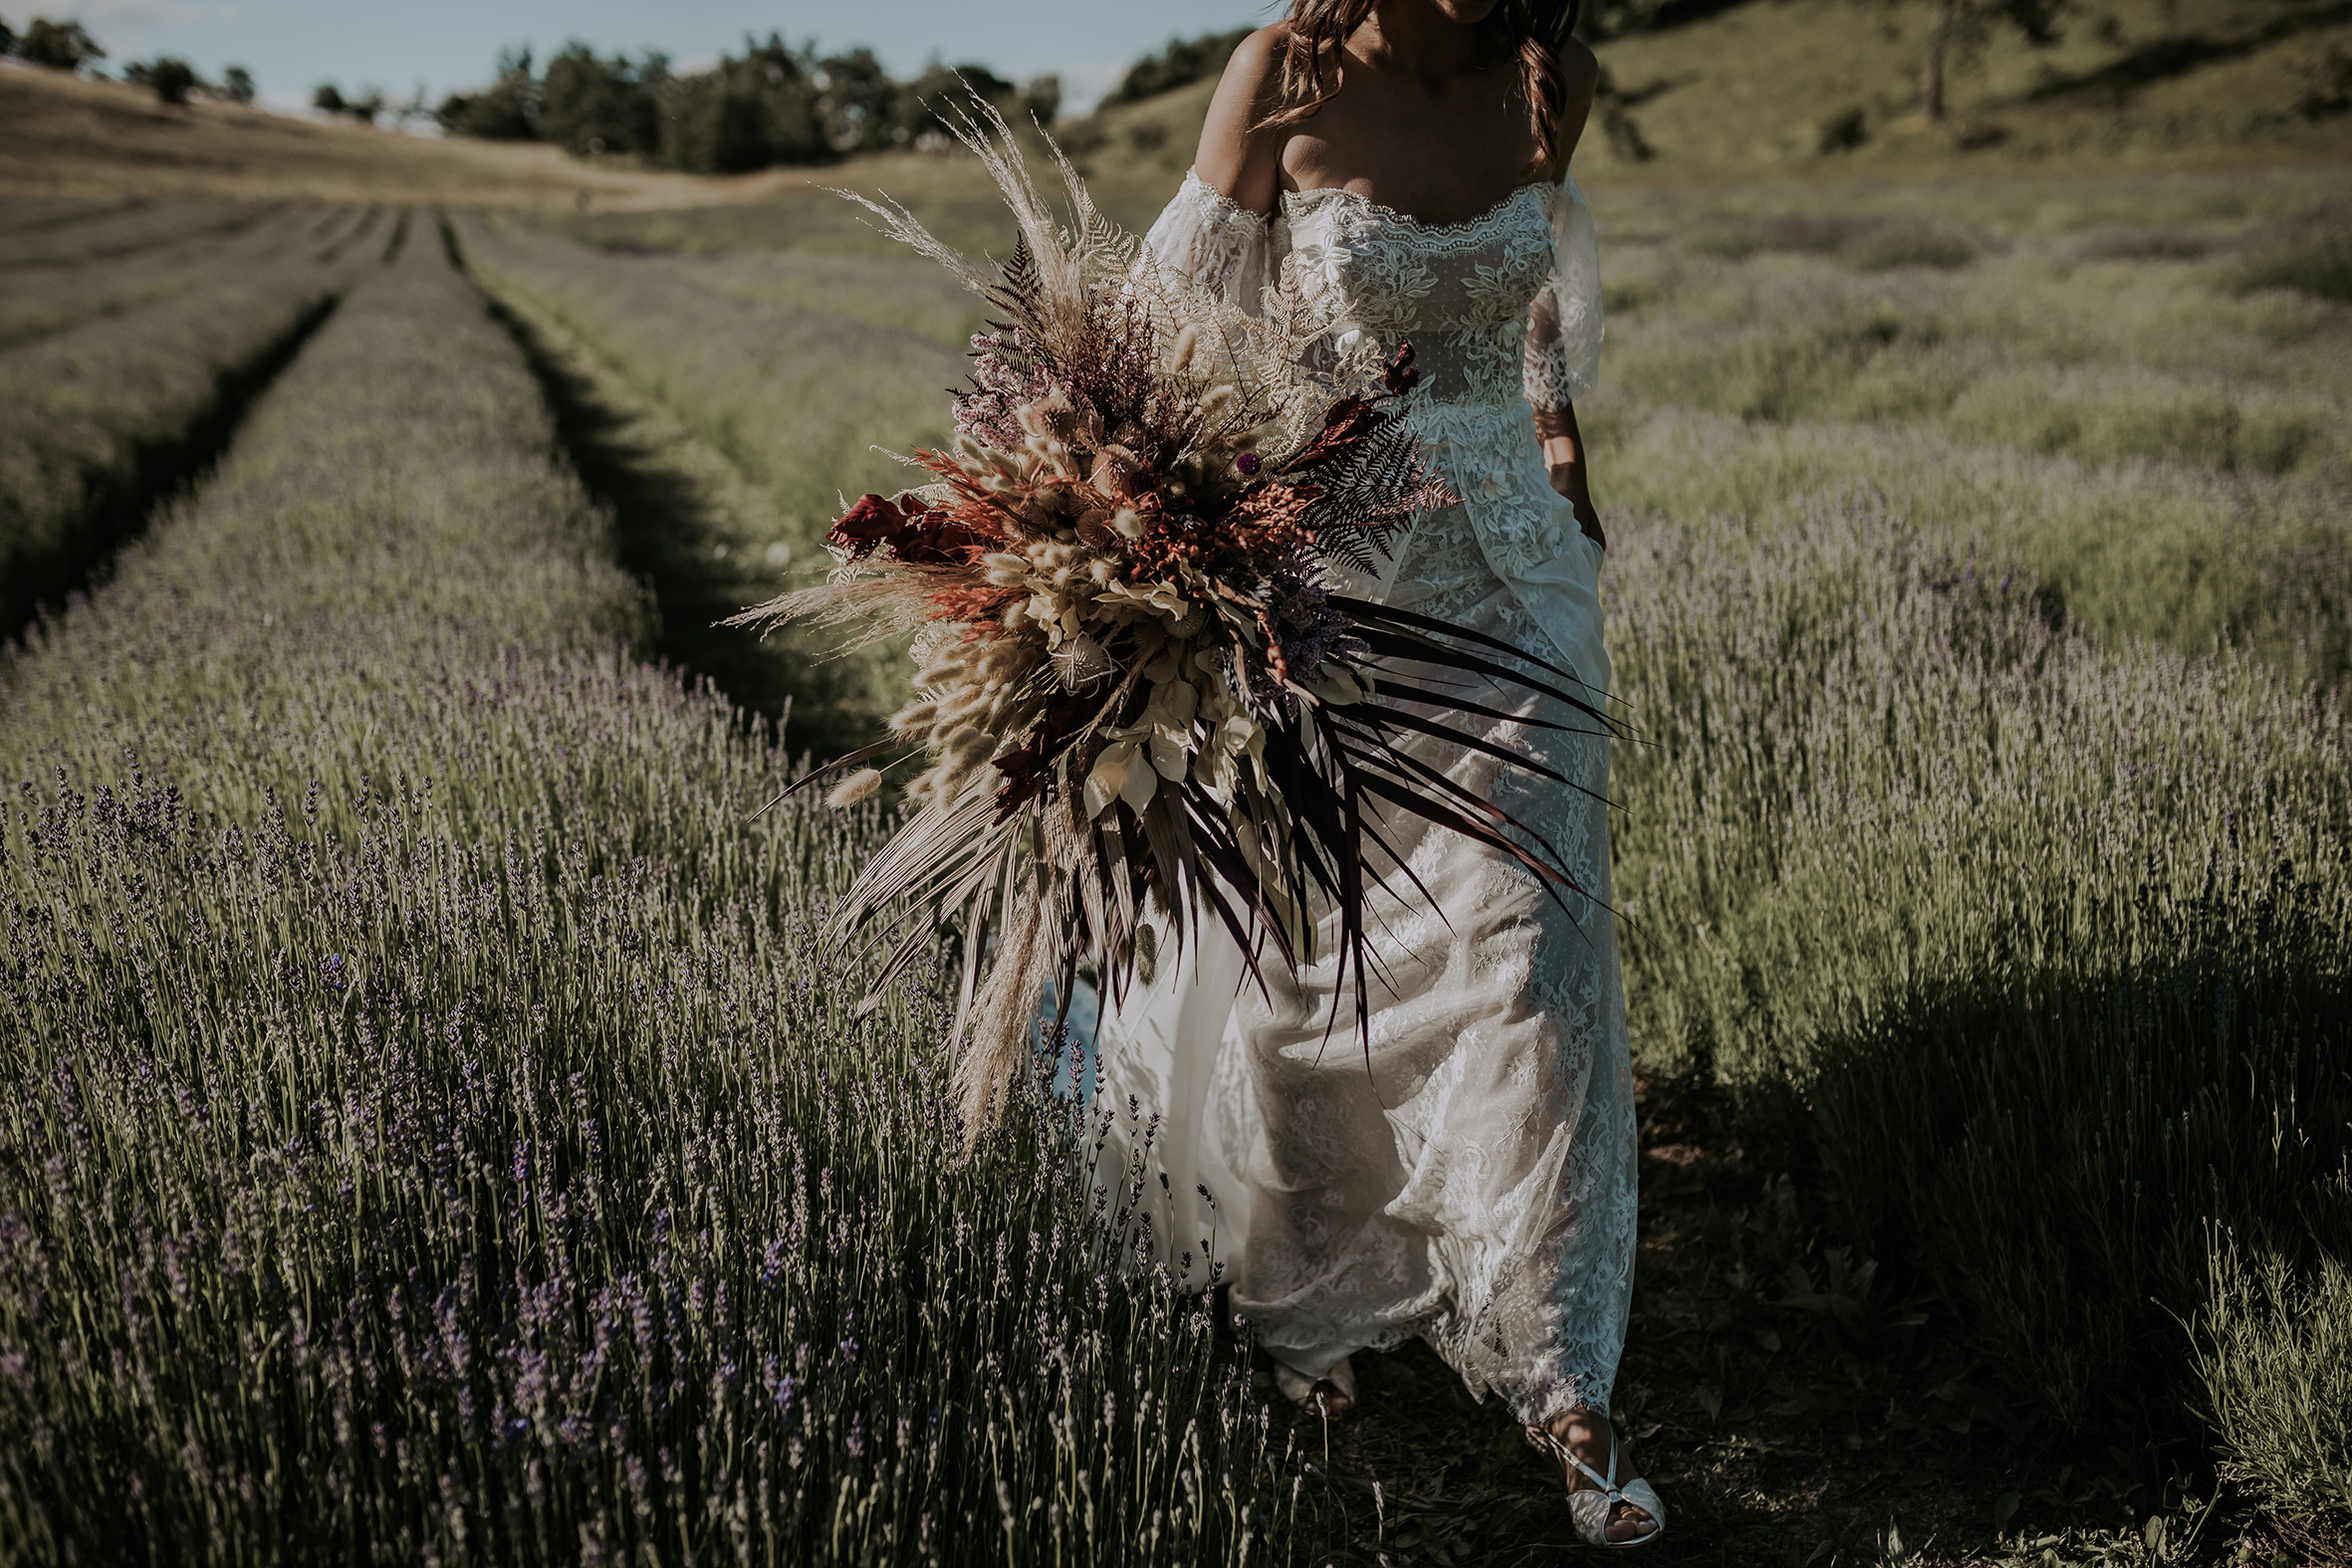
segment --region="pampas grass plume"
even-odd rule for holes
[[[828,805],[837,808],[847,807],[874,795],[881,783],[881,776],[878,770],[868,767],[850,774],[828,791],[825,797]]]

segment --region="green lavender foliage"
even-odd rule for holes
[[[1918,1260],[2022,1411],[2112,1441],[2178,1441],[2195,1435],[2198,1380],[2183,1327],[2219,1288],[2205,1243],[2212,1227],[2259,1228],[2279,1266],[2307,1285],[2328,1249],[2301,1219],[2302,1197],[2343,1172],[2352,1149],[2352,891],[2343,679],[2352,617],[2341,429],[2352,320],[2309,294],[2240,293],[2237,258],[2315,186],[2190,179],[2142,182],[2139,227],[2087,182],[1941,191],[1936,223],[1972,222],[1978,254],[1948,266],[1860,266],[1859,238],[1922,221],[1906,192],[1799,205],[1754,192],[1720,204],[1618,195],[1610,365],[1618,380],[1587,408],[1601,484],[1623,503],[1609,575],[1612,649],[1645,742],[1621,753],[1617,885],[1642,934],[1626,945],[1636,1051],[1658,1072],[1705,1072],[1740,1096],[1753,1132],[1817,1165],[1860,1242]],[[2339,1375],[2332,1341],[2270,1339],[2267,1353],[2315,1384]]]
[[[200,226],[168,206],[169,226],[139,211],[137,227],[105,215],[24,235],[4,273],[11,285],[0,317],[22,340],[0,349],[0,398],[10,415],[0,426],[0,635],[13,635],[39,603],[54,600],[118,545],[159,495],[219,446],[243,404],[329,309],[351,265],[332,238],[356,226],[348,212],[303,222],[251,209],[209,212]]]
[[[619,366],[766,491],[803,557],[823,557],[815,547],[848,495],[905,488],[911,475],[889,455],[944,436],[948,422],[948,391],[965,377],[965,340],[984,311],[934,264],[905,254],[872,259],[779,258],[768,270],[769,287],[743,283],[742,263],[718,273],[658,256],[599,256],[507,221],[466,228],[467,258],[492,289],[517,292]]]
[[[0,351],[101,317],[115,316],[203,284],[225,270],[267,263],[282,249],[303,243],[322,216],[319,212],[254,206],[228,210],[216,226],[165,244],[93,259],[76,253],[24,257],[0,264],[8,288],[0,301]],[[356,223],[358,214],[345,210],[332,213],[345,230]]]
[[[1882,496],[1935,540],[2027,575],[2052,610],[2100,638],[2154,639],[2195,654],[2224,643],[2254,648],[2296,680],[2332,684],[2352,669],[2352,555],[2341,547],[2352,366],[2342,305],[2249,270],[2332,199],[2328,170],[2234,176],[1990,181],[1818,192],[1599,193],[1609,314],[1608,384],[1591,420],[1612,502],[1681,519],[1717,512],[1801,527],[1803,508],[1821,494]],[[1974,258],[1952,265],[1864,266],[1871,245],[1930,230],[1970,233]]]
[[[0,749],[16,778],[0,840],[0,1536],[12,1561],[1265,1561],[1294,1502],[1245,1372],[1213,1336],[1204,1295],[1156,1273],[1123,1278],[1115,1238],[1140,1192],[1096,1193],[1089,1129],[1035,1095],[972,1164],[955,1163],[934,1058],[944,1019],[936,975],[861,1016],[861,970],[828,951],[816,925],[883,824],[794,803],[754,816],[792,774],[723,704],[627,657],[643,595],[610,561],[606,523],[554,452],[550,420],[519,352],[435,244],[414,244],[365,278],[256,410],[217,477],[128,552],[114,581],[0,670]]]
[[[2340,1181],[2305,1199],[2329,1211],[2322,1223],[2339,1247],[2312,1270],[2257,1240],[2242,1248],[2231,1234],[2215,1236],[2209,1298],[2201,1318],[2198,1369],[2214,1427],[2238,1469],[2254,1479],[2274,1507],[2294,1516],[2331,1525],[2338,1541],[2352,1531],[2352,1184]]]
[[[324,1475],[316,1516],[372,1550],[591,1555],[789,1505],[795,1550],[903,1559],[1013,1517],[1015,1560],[1139,1538],[1154,1507],[1195,1534],[1137,1551],[1219,1556],[1290,1503],[1192,1301],[1118,1289],[1072,1217],[1065,1137],[1035,1109],[972,1175],[909,1159],[937,1138],[925,1041],[941,1027],[928,984],[859,1020],[807,933],[878,824],[751,807],[788,776],[727,715],[615,654],[650,623],[593,512],[554,467],[533,387],[439,274],[440,301],[331,365],[433,357],[375,386],[290,380],[209,495],[137,551],[119,582],[8,673],[0,737],[36,780],[8,832],[13,1018],[73,1018],[72,1082],[39,1075],[7,1140],[64,1162],[9,1168],[8,1281],[66,1257],[117,1361],[25,1340],[0,1389],[69,1390],[136,1462],[39,1484],[176,1499],[145,1518],[213,1521],[237,1542],[253,1431],[359,1433],[270,1473]],[[2202,1428],[2275,1510],[2332,1518],[2343,1441],[2310,1394],[2343,1386],[2342,1239],[2310,1200],[2346,1180],[2352,775],[2338,687],[2352,658],[2344,424],[2352,318],[2329,291],[2328,170],[1596,194],[1611,315],[1606,386],[1581,407],[1611,538],[1608,632],[1641,741],[1618,754],[1615,853],[1636,1055],[1730,1089],[1751,1135],[1819,1177],[1859,1244],[1915,1263],[2024,1410],[2078,1433],[2167,1444]],[[554,353],[625,403],[631,438],[714,515],[745,600],[809,571],[835,494],[900,480],[864,443],[909,446],[941,431],[972,306],[815,198],[738,211],[463,222],[466,264]],[[182,1464],[153,1412],[221,1408],[225,1371],[138,1403],[177,1265],[228,1302],[283,1403]],[[298,1196],[246,1224],[315,1287],[220,1262],[231,1210],[284,1188]],[[639,1401],[616,1432],[564,1437],[565,1419],[607,1387]],[[447,1315],[476,1347],[462,1375],[421,1349]],[[77,1126],[123,1177],[115,1199],[82,1183]],[[355,1414],[431,1410],[381,1451]],[[136,1327],[104,1260],[139,1258]],[[389,463],[404,419],[443,461]],[[217,1326],[201,1353],[229,1368],[248,1343]],[[391,1306],[386,1255],[430,1286]],[[38,232],[160,221],[109,209]],[[208,913],[198,886],[242,888],[232,917]],[[987,1445],[1022,1457],[999,1500]],[[984,244],[986,203],[945,206]],[[58,1220],[106,1211],[103,1244]]]
[[[20,269],[65,266],[85,267],[153,255],[251,227],[262,208],[250,203],[159,201],[141,197],[107,199],[10,194],[0,198],[0,214],[8,219],[0,238],[0,267],[16,274]],[[346,209],[336,219],[347,224],[353,215]]]
[[[2352,320],[2298,272],[2262,272],[2334,199],[2331,170],[2245,174],[1596,192],[1610,320],[1603,388],[1580,407],[1612,540],[1608,632],[1641,741],[1619,753],[1615,887],[1635,929],[1625,945],[1635,1052],[1655,1074],[1703,1073],[1736,1094],[1750,1131],[1815,1171],[1841,1199],[1854,1239],[1917,1261],[2025,1411],[2074,1429],[2164,1441],[2197,1432],[2186,1320],[2208,1297],[2207,1227],[2293,1212],[2292,1196],[2343,1167],[2352,1094],[2344,1076],[2352,770],[2336,687],[2352,664],[2352,553],[2344,539]],[[828,313],[923,318],[919,282],[823,271],[825,252],[869,258],[815,199],[739,214],[561,217],[545,226],[608,251],[543,249],[534,261],[597,352],[700,431],[767,416],[727,383],[744,350],[692,337],[715,371],[684,396],[654,299],[824,290]],[[2316,1266],[2317,1244],[2290,1223],[2274,1239],[2297,1268]]]

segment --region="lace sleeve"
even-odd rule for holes
[[[1524,389],[1531,406],[1556,409],[1595,386],[1603,334],[1603,316],[1598,274],[1597,238],[1590,210],[1571,176],[1564,175],[1560,185],[1548,193],[1554,253],[1552,278],[1532,304],[1524,354]]]
[[[1269,230],[1267,217],[1248,211],[1188,170],[1183,186],[1157,219],[1144,240],[1144,247],[1159,266],[1220,299],[1253,315],[1257,314],[1269,280]]]

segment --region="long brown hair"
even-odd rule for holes
[[[1549,165],[1558,144],[1558,108],[1562,85],[1557,55],[1572,36],[1581,11],[1581,0],[1504,0],[1475,28],[1474,39],[1479,58],[1487,63],[1516,57],[1521,63],[1535,152],[1523,171],[1531,174]],[[1265,126],[1296,123],[1312,115],[1343,87],[1343,70],[1336,58],[1340,48],[1371,15],[1376,0],[1292,0],[1287,20],[1289,35],[1283,62],[1282,90],[1285,107],[1261,122]],[[1325,49],[1331,52],[1329,88],[1324,87]]]

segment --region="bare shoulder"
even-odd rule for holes
[[[1590,114],[1601,80],[1601,66],[1591,49],[1581,41],[1570,37],[1554,57],[1560,80],[1560,99],[1557,109],[1558,144],[1550,177],[1557,178],[1565,169]]]
[[[1292,34],[1286,22],[1252,32],[1237,48],[1227,64],[1209,110],[1195,163],[1195,171],[1205,181],[1250,211],[1270,210],[1278,197],[1283,129],[1263,126],[1266,119],[1283,106],[1282,73]]]
[[[1235,49],[1221,77],[1220,97],[1237,86],[1255,96],[1279,97],[1282,67],[1291,43],[1293,30],[1286,19],[1257,30],[1246,37]]]
[[[1571,37],[1564,42],[1555,58],[1562,82],[1563,107],[1571,107],[1580,102],[1589,104],[1597,89],[1601,68],[1592,50],[1581,40]]]

